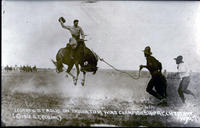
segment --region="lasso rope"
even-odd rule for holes
[[[107,62],[102,58],[100,58],[95,52],[95,54],[99,59],[101,61],[105,63],[111,67],[115,70],[119,72],[127,74],[127,75],[133,79],[139,79],[140,78],[140,74],[141,70],[139,70],[139,74],[138,77],[134,77],[130,74],[124,71],[122,71],[116,68],[112,65]]]
[[[107,62],[103,59],[99,59],[111,67],[115,70],[119,72],[127,74],[128,76],[134,79],[139,79],[140,77],[140,71],[142,70],[139,70],[139,74],[138,77],[134,77],[130,74],[124,71],[122,71],[118,69],[117,69],[113,66]]]

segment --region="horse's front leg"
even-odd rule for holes
[[[73,66],[74,65],[69,65],[67,71],[66,71],[73,79],[74,85],[78,84],[77,83],[77,80],[75,76],[70,72]],[[67,74],[66,76],[68,77]]]
[[[74,82],[77,83],[78,77],[80,73],[80,71],[78,63],[75,64],[77,71],[77,73],[76,78]]]
[[[83,78],[81,83],[83,87],[85,83],[85,79],[86,73],[87,72],[83,71]]]

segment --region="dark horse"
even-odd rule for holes
[[[93,74],[95,74],[98,68],[97,67],[98,58],[97,55],[88,48],[85,46],[84,41],[79,41],[77,46],[74,50],[70,45],[68,45],[64,48],[59,49],[59,50],[56,56],[56,61],[52,60],[52,61],[56,67],[56,70],[58,73],[63,72],[63,64],[69,65],[66,72],[73,78],[74,84],[75,86],[77,83],[78,77],[80,73],[80,71],[83,72],[83,78],[81,83],[84,87],[85,79],[86,72],[93,72]],[[76,78],[73,74],[70,73],[70,72],[74,65],[76,66],[77,74]],[[71,51],[73,52],[73,57],[75,58],[70,57],[70,53]],[[79,70],[79,65],[81,66],[81,70]]]

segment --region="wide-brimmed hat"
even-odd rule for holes
[[[60,21],[58,22],[62,22],[65,23],[67,21],[62,17],[61,16],[58,20]]]
[[[146,48],[142,51],[146,54],[151,55],[152,54],[150,46],[149,46],[145,47]]]
[[[179,63],[185,63],[183,61],[183,57],[184,56],[180,55],[176,58],[173,59],[175,60]]]

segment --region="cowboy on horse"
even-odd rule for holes
[[[98,58],[96,54],[91,50],[85,46],[84,40],[85,36],[83,31],[81,27],[79,26],[78,25],[78,20],[74,20],[74,26],[66,26],[62,23],[65,23],[65,19],[62,17],[60,17],[58,21],[60,22],[62,27],[69,30],[70,31],[72,36],[69,40],[69,42],[65,48],[60,48],[56,55],[56,61],[55,61],[52,59],[53,64],[56,66],[56,70],[58,73],[63,72],[63,70],[64,64],[68,66],[66,73],[72,77],[75,85],[77,84],[77,82],[80,71],[83,73],[83,78],[81,83],[84,87],[86,71],[87,72],[93,72],[93,74],[95,74],[98,68],[97,66]],[[77,70],[76,76],[75,76],[71,73],[70,72],[74,65],[76,65],[75,66]],[[82,39],[80,39],[80,34],[82,37]],[[82,68],[80,69],[79,70],[79,65]]]
[[[58,21],[61,23],[62,28],[69,30],[72,36],[69,40],[69,42],[66,47],[71,47],[72,51],[71,49],[70,56],[73,60],[74,58],[74,50],[80,42],[81,43],[82,43],[84,47],[83,50],[83,55],[84,57],[85,46],[84,39],[85,37],[84,32],[80,26],[78,26],[78,24],[79,20],[75,19],[73,23],[75,24],[72,26],[66,26],[63,24],[67,21],[62,17],[60,17]],[[82,38],[81,40],[80,38],[80,34]]]

